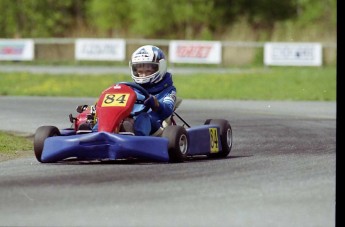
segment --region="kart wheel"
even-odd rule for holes
[[[176,163],[181,162],[183,162],[186,157],[189,144],[188,139],[187,132],[185,128],[181,126],[174,125],[172,126],[167,126],[164,130],[162,136],[163,137],[167,138],[169,140],[168,147],[169,156],[170,162]]]
[[[45,139],[49,137],[58,136],[60,135],[60,132],[58,128],[54,126],[41,126],[36,130],[34,138],[34,150],[36,158],[39,162],[43,162],[41,160],[42,150],[43,152],[44,143]]]
[[[222,148],[222,151],[218,153],[210,154],[209,155],[210,157],[219,158],[223,158],[227,157],[230,152],[232,148],[232,129],[228,121],[223,119],[209,119],[205,121],[205,125],[210,125],[210,124],[214,125],[218,125],[220,128],[220,136]]]

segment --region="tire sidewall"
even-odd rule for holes
[[[34,150],[36,158],[39,162],[42,162],[41,158],[44,146],[44,141],[49,137],[57,136],[60,135],[60,132],[58,128],[54,126],[41,126],[36,130],[34,138]]]
[[[162,136],[163,137],[168,139],[168,150],[170,162],[182,162],[185,160],[187,153],[189,144],[188,135],[186,130],[184,127],[176,125],[170,125],[172,126],[167,126],[164,130]],[[180,145],[179,145],[181,137],[185,137],[186,147],[187,145],[186,150],[185,152],[181,151]]]

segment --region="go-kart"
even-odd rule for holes
[[[150,111],[149,107],[143,106],[143,101],[150,96],[148,92],[140,86],[132,82],[120,82],[105,89],[101,94],[96,105],[82,105],[77,107],[78,116],[74,117],[71,113],[69,117],[72,127],[60,129],[54,126],[41,126],[36,130],[34,138],[34,150],[36,158],[39,162],[46,163],[51,163],[71,160],[84,161],[100,160],[98,161],[129,159],[140,159],[161,162],[182,162],[188,157],[199,155],[205,155],[210,157],[219,158],[227,157],[231,150],[232,146],[232,129],[228,121],[223,119],[209,119],[205,121],[204,125],[192,127],[179,115],[175,112],[182,99],[179,99],[176,103],[173,114],[163,122],[160,132],[147,136],[138,136],[124,126],[125,122],[134,118],[141,113]],[[183,125],[177,125],[174,117],[178,117],[183,123]],[[98,131],[91,130],[96,123],[98,124]]]

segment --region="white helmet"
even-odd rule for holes
[[[167,64],[164,53],[162,50],[155,46],[150,45],[146,45],[139,48],[132,54],[131,61],[129,62],[129,66],[131,70],[131,74],[132,78],[136,83],[141,84],[155,84],[162,80],[167,70]],[[151,67],[155,71],[151,75],[141,76],[139,77],[137,70],[138,67],[142,67],[147,65]]]

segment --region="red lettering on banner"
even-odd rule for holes
[[[178,46],[177,49],[177,56],[180,57],[186,57],[203,58],[207,58],[212,48],[212,46],[200,45],[192,45],[190,46]]]
[[[0,48],[0,54],[9,55],[14,55],[21,54],[23,50],[23,48],[21,47],[13,47],[7,46],[9,47],[5,46],[7,47]]]

